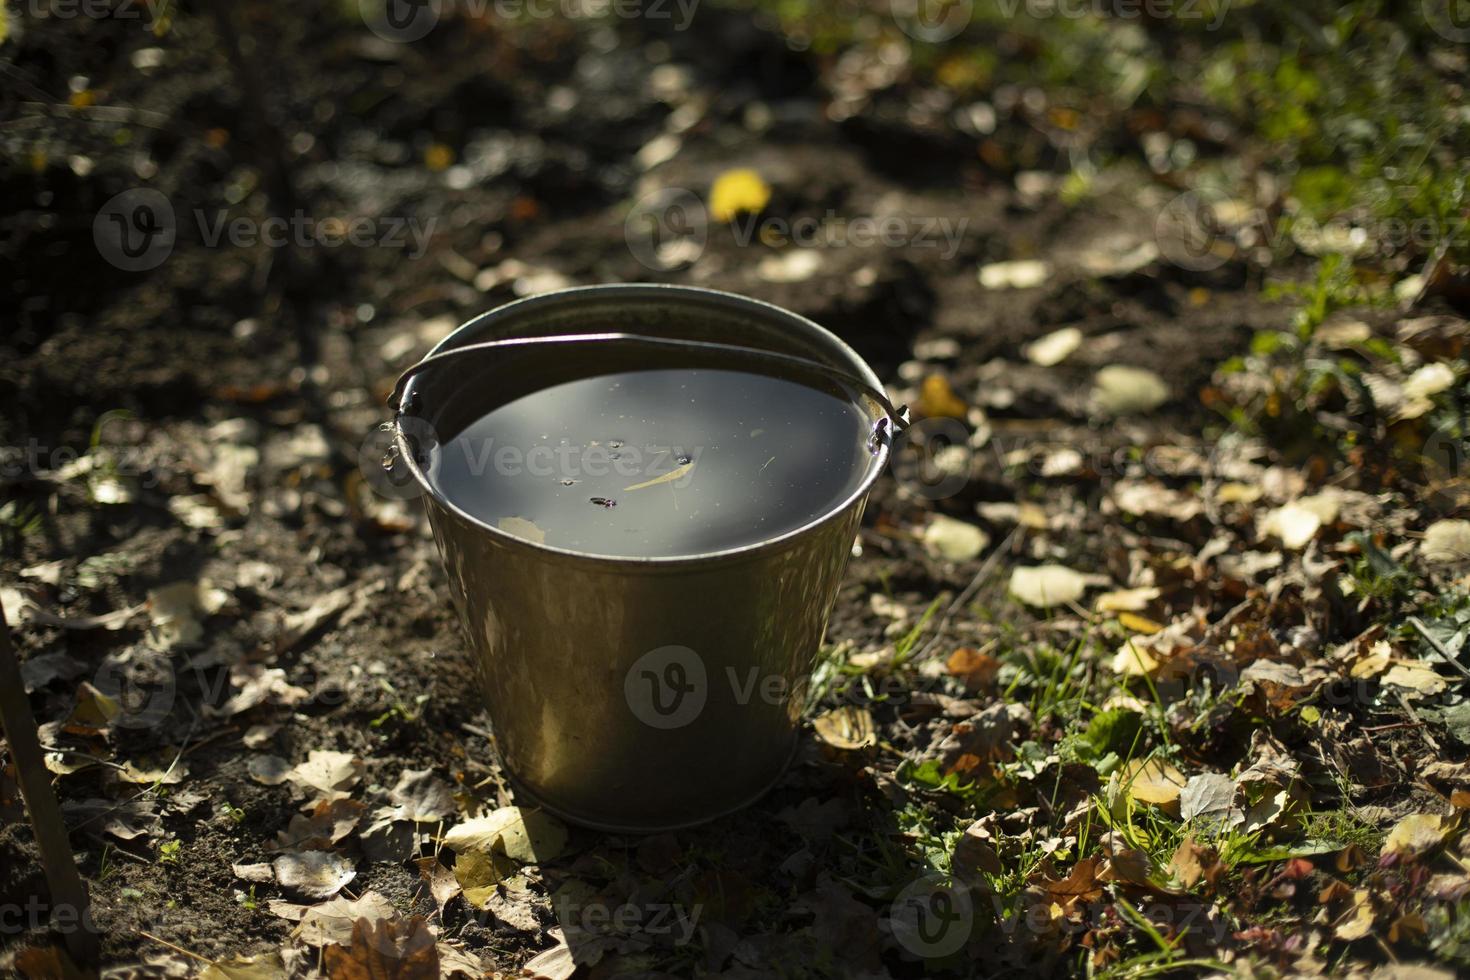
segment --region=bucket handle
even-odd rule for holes
[[[610,342],[615,341],[665,349],[697,350],[729,356],[735,359],[804,370],[853,387],[877,403],[887,416],[875,426],[874,441],[882,440],[886,430],[901,431],[910,426],[910,415],[906,406],[895,407],[884,391],[836,367],[803,357],[737,345],[614,332],[511,338],[483,342],[450,348],[425,358],[403,372],[398,379],[388,402],[395,410],[395,424],[405,411],[414,411],[414,406],[405,403],[405,392],[409,382],[423,371],[465,354],[527,346]]]

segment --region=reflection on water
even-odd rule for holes
[[[606,374],[558,384],[491,410],[433,452],[429,478],[450,501],[477,518],[521,536],[563,548],[624,557],[666,557],[739,547],[794,529],[819,516],[853,492],[874,460],[866,446],[867,417],[851,402],[795,381],[738,371],[683,368]]]

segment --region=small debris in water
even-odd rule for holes
[[[572,486],[582,481],[575,479],[567,478],[560,481],[561,485],[566,486]]]
[[[687,454],[681,453],[676,456],[677,463],[682,466],[692,463],[692,457]]]
[[[610,498],[594,496],[589,498],[591,503],[606,508],[611,508],[616,506],[616,501]]]

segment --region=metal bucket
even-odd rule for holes
[[[688,826],[719,817],[755,801],[779,779],[794,752],[808,679],[870,488],[887,459],[893,425],[901,423],[871,369],[840,339],[809,320],[768,304],[713,290],[659,285],[608,285],[564,290],[514,302],[473,319],[451,334],[399,382],[396,451],[419,485],[457,607],[473,648],[499,751],[523,803],[600,830],[648,832]],[[548,360],[539,342],[501,344],[516,338],[560,338],[599,331],[598,363],[640,364],[671,347],[705,348],[717,360],[728,350],[809,368],[843,379],[873,423],[872,462],[856,491],[804,526],[767,540],[724,551],[671,558],[602,557],[530,542],[474,518],[443,496],[420,467],[423,433],[452,435],[485,409],[486,392],[533,390]]]

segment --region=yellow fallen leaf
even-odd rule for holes
[[[938,374],[932,374],[924,379],[916,406],[919,413],[926,417],[944,417],[963,418],[967,412],[967,407],[964,401],[958,397],[945,377]]]
[[[844,706],[825,712],[814,720],[813,725],[816,734],[822,742],[837,749],[851,751],[874,745],[877,740],[873,718],[866,708],[855,706]]]
[[[1431,814],[1412,814],[1401,819],[1386,836],[1381,853],[1397,853],[1407,858],[1419,857],[1439,846],[1443,841],[1449,829],[1445,818]]]
[[[1353,941],[1364,938],[1372,933],[1374,925],[1374,913],[1369,893],[1366,889],[1358,889],[1353,894],[1351,907],[1339,920],[1334,929],[1335,935],[1345,941]]]
[[[1139,760],[1134,759],[1126,766],[1122,778],[1128,795],[1136,801],[1155,805],[1175,815],[1179,812],[1179,797],[1187,781],[1183,774],[1169,762],[1158,759]]]
[[[1128,629],[1134,632],[1149,635],[1157,633],[1164,629],[1164,625],[1135,613],[1125,611],[1118,614],[1119,622]]]
[[[728,222],[741,213],[758,213],[765,207],[771,197],[771,189],[756,171],[749,169],[733,169],[720,174],[714,181],[710,191],[709,202],[710,215],[715,221]]]
[[[1110,663],[1115,673],[1125,676],[1151,676],[1160,667],[1160,661],[1156,658],[1143,646],[1136,642],[1139,638],[1135,637],[1128,640],[1121,646]]]
[[[1140,612],[1146,608],[1148,604],[1159,597],[1161,593],[1157,587],[1144,587],[1138,588],[1112,591],[1101,594],[1097,599],[1095,608],[1100,612]]]
[[[694,461],[679,466],[667,473],[653,479],[624,488],[623,492],[629,492],[676,481],[692,471],[695,465]]]

